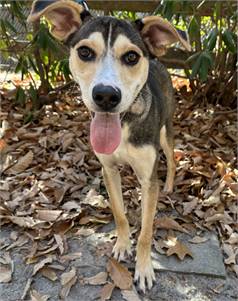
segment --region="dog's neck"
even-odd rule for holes
[[[122,122],[130,122],[130,120],[132,120],[143,121],[146,117],[150,109],[152,101],[152,96],[147,84],[145,84],[126,113],[125,114],[122,119]]]

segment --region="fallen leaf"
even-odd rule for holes
[[[51,268],[47,266],[48,267],[43,267],[40,271],[41,274],[46,278],[52,281],[56,281],[58,277],[57,276],[54,270],[52,269],[54,268]]]
[[[15,164],[5,172],[8,174],[18,174],[22,172],[28,168],[31,164],[33,160],[33,153],[34,152],[30,151],[29,152],[19,159],[17,163]]]
[[[14,267],[13,262],[9,254],[10,253],[6,253],[1,256],[3,257],[0,257],[0,283],[7,283],[11,281],[12,279],[12,274],[14,270]]]
[[[203,243],[209,240],[207,239],[209,238],[204,237],[196,236],[192,238],[193,239],[187,240],[191,243],[198,244]]]
[[[60,297],[63,299],[68,296],[69,293],[72,286],[76,283],[77,279],[76,270],[73,266],[72,269],[68,272],[63,273],[61,276],[61,281],[62,287],[60,293]]]
[[[198,202],[198,200],[196,197],[195,199],[189,202],[184,202],[183,204],[184,212],[183,210],[183,215],[187,215],[191,213],[197,206]]]
[[[123,290],[121,291],[123,299],[125,299],[127,301],[141,301],[141,299],[140,299],[138,294],[135,289],[135,287],[134,287],[130,290]]]
[[[62,263],[73,260],[77,259],[82,257],[82,253],[80,252],[76,252],[74,253],[70,253],[60,257],[59,260],[61,263]]]
[[[188,231],[181,226],[174,220],[171,218],[164,216],[165,217],[157,218],[155,221],[155,226],[159,228],[166,229],[170,230],[168,229],[176,230],[181,232],[188,233]]]
[[[98,285],[105,284],[107,281],[108,273],[104,272],[101,272],[99,273],[94,276],[86,278],[84,278],[84,282],[87,284],[94,285]]]
[[[91,235],[95,233],[95,230],[94,230],[90,228],[85,228],[83,227],[79,229],[74,235],[75,236],[81,236],[86,237]]]
[[[62,211],[63,210],[37,210],[37,213],[36,217],[37,219],[45,221],[50,222],[57,220],[57,218],[61,215]]]
[[[79,203],[75,201],[69,201],[65,203],[60,207],[63,209],[68,211],[73,210],[81,210],[81,207]]]
[[[32,290],[30,293],[31,299],[31,301],[46,301],[51,297],[47,295],[42,295],[38,292],[36,290]]]
[[[111,283],[107,283],[101,290],[100,295],[101,299],[99,300],[103,301],[110,300],[112,293],[115,287],[115,284]]]
[[[39,270],[43,268],[46,264],[51,263],[52,263],[53,259],[53,257],[51,256],[48,257],[42,260],[34,266],[32,275],[34,276]]]
[[[24,235],[21,236],[13,243],[6,248],[6,250],[9,250],[15,247],[20,247],[26,244],[29,240],[29,238]]]
[[[126,267],[125,267],[116,260],[114,258],[110,258],[107,265],[107,270],[111,278],[115,284],[115,285],[121,289],[123,289],[127,290],[131,288],[132,284],[132,278],[131,274]]]
[[[32,280],[32,278],[28,279],[24,288],[23,295],[22,293],[21,300],[24,300],[26,296],[27,295],[29,290],[31,286]]]
[[[180,260],[183,260],[186,255],[188,255],[193,258],[193,256],[191,252],[188,248],[187,246],[186,246],[174,237],[169,237],[168,240],[168,245],[169,247],[166,254],[168,255],[166,256],[172,256],[170,255],[176,254]]]
[[[58,234],[54,234],[54,237],[57,244],[59,248],[61,256],[64,252],[64,242],[62,236]]]

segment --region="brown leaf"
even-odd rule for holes
[[[115,284],[111,283],[107,283],[101,290],[100,297],[102,298],[99,300],[103,301],[110,300],[112,293],[115,287]]]
[[[135,289],[135,287],[132,288],[134,289],[128,290],[122,290],[121,292],[124,300],[125,299],[127,301],[141,301],[141,299],[140,299],[138,294]]]
[[[64,242],[62,236],[58,234],[54,234],[54,237],[59,248],[61,256],[64,252]]]
[[[7,174],[18,174],[22,172],[28,168],[31,164],[33,160],[33,153],[34,152],[30,151],[29,152],[19,159],[18,162],[6,171]]]
[[[157,218],[155,221],[155,223],[156,227],[164,229],[168,229],[176,230],[181,232],[188,233],[188,231],[181,226],[174,220],[171,218],[164,216],[165,217]]]
[[[95,233],[95,230],[90,228],[85,228],[83,227],[79,229],[74,235],[75,236],[81,236],[86,237],[91,235]]]
[[[60,293],[60,297],[63,299],[68,296],[69,293],[72,286],[76,283],[77,279],[76,270],[73,266],[72,269],[68,272],[63,273],[61,276],[61,280],[62,288]]]
[[[0,283],[6,283],[11,281],[12,273],[11,268],[10,266],[6,266],[0,265]]]
[[[50,296],[46,295],[42,295],[38,292],[36,290],[32,290],[30,293],[31,299],[31,301],[46,301],[48,300]]]
[[[94,276],[86,278],[84,278],[84,282],[87,284],[94,285],[98,285],[105,284],[107,281],[108,273],[104,272],[101,272],[99,273]]]
[[[40,271],[41,274],[46,278],[52,281],[56,281],[57,280],[57,276],[55,272],[52,268],[48,267],[43,267]]]
[[[60,257],[59,261],[62,263],[73,260],[77,259],[82,257],[82,253],[80,252],[76,252],[74,253],[70,253]]]
[[[132,284],[132,278],[131,274],[128,270],[127,268],[122,265],[116,260],[114,258],[110,258],[107,265],[107,269],[109,274],[115,285],[121,289],[125,289],[126,290],[131,288]]]
[[[12,278],[12,274],[14,270],[14,267],[13,262],[9,254],[10,253],[6,253],[0,257],[0,283],[6,283],[10,282]]]
[[[20,247],[26,244],[29,240],[29,238],[24,235],[21,235],[17,240],[6,248],[6,250],[9,250],[16,247]]]
[[[183,215],[187,215],[191,213],[197,206],[198,202],[198,199],[197,198],[193,198],[195,199],[189,202],[184,202],[183,204],[184,212],[183,210]]]
[[[204,237],[196,236],[192,238],[193,239],[187,240],[191,243],[198,244],[203,243],[209,240],[207,239],[209,238]]]
[[[63,209],[69,211],[73,209],[79,211],[77,210],[81,210],[81,207],[78,202],[74,201],[69,201],[65,203],[60,207]]]
[[[194,257],[193,256],[190,250],[182,243],[174,237],[172,237],[171,239],[170,237],[171,245],[167,251],[167,256],[172,256],[170,255],[176,254],[180,260],[183,260],[186,255],[189,255],[190,257]]]
[[[36,217],[37,219],[49,222],[53,222],[53,221],[57,220],[57,219],[60,215],[62,212],[62,210],[51,210],[47,209],[49,210],[37,210],[37,214]]]
[[[46,258],[45,258],[38,263],[34,266],[32,275],[34,276],[39,270],[43,268],[46,264],[51,263],[52,263],[53,259],[53,258],[54,257],[50,256]]]

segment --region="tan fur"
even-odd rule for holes
[[[73,47],[75,48],[71,48],[70,61],[70,69],[74,77],[75,78],[80,77],[81,81],[86,85],[87,85],[92,82],[99,64],[100,64],[100,59],[105,52],[105,48],[106,48],[102,33],[98,32],[94,32],[86,39],[82,40]],[[95,52],[97,56],[95,61],[89,62],[85,62],[81,60],[79,58],[77,50],[80,46],[86,46],[92,48]]]
[[[136,280],[140,280],[140,287],[144,292],[145,288],[145,279],[147,279],[148,287],[151,288],[155,276],[153,270],[151,259],[151,243],[153,231],[153,222],[156,210],[156,206],[159,192],[159,186],[157,178],[156,165],[156,160],[157,156],[155,148],[150,145],[145,145],[141,147],[136,147],[129,143],[128,139],[130,134],[128,126],[124,125],[122,132],[122,140],[117,150],[111,155],[96,154],[103,166],[103,172],[107,190],[109,194],[113,213],[115,219],[118,235],[117,242],[115,246],[115,256],[120,259],[124,257],[125,251],[130,252],[130,248],[128,227],[128,223],[124,214],[122,202],[121,184],[119,172],[116,166],[119,163],[127,163],[133,168],[142,187],[142,222],[141,231],[137,246],[137,260],[135,278]]]
[[[167,163],[167,173],[166,182],[164,187],[164,191],[168,193],[170,193],[173,191],[174,179],[176,168],[175,162],[174,159],[174,154],[172,142],[168,140],[165,126],[163,126],[160,131],[160,143],[163,150],[165,154]]]
[[[67,0],[62,0],[51,4],[44,9],[37,13],[34,13],[36,0],[33,4],[31,12],[28,17],[27,22],[33,22],[39,19],[44,15],[48,21],[53,25],[51,30],[53,36],[54,35],[57,39],[62,40],[66,40],[70,34],[74,32],[78,28],[79,28],[82,22],[80,17],[80,13],[84,10],[83,6],[73,1]],[[64,15],[60,14],[59,10],[64,11]]]
[[[181,37],[175,28],[166,20],[161,17],[157,16],[148,16],[142,19],[144,26],[142,30],[142,35],[144,38],[144,40],[151,52],[158,57],[165,54],[167,46],[168,46],[176,42],[180,42],[186,50],[190,51],[191,47],[189,43]],[[149,35],[148,37],[148,33],[153,25],[155,28],[156,26],[159,31],[160,40],[155,43],[151,41]]]
[[[120,74],[121,79],[125,88],[130,90],[134,90],[135,92],[133,96],[136,97],[139,92],[146,81],[148,74],[149,63],[147,58],[144,57],[142,51],[125,36],[121,34],[117,38],[114,43],[112,50],[112,54],[117,58],[117,68]],[[139,62],[134,66],[127,66],[121,63],[120,59],[122,55],[129,51],[135,51],[141,56]],[[135,85],[139,85],[137,89],[133,89]]]

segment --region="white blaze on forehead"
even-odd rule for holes
[[[113,53],[111,47],[111,43],[112,27],[110,23],[109,31],[108,35],[107,48],[105,56],[102,57],[100,66],[98,66],[98,69],[95,76],[93,83],[93,85],[101,84],[111,86],[115,88],[120,88],[120,80],[114,54]]]
[[[95,77],[93,81],[93,85],[101,84],[105,85],[109,85],[115,88],[119,88],[120,84],[120,80],[118,71],[115,60],[112,54],[109,50],[104,58],[102,58],[101,64],[98,65],[97,71],[95,75]]]

